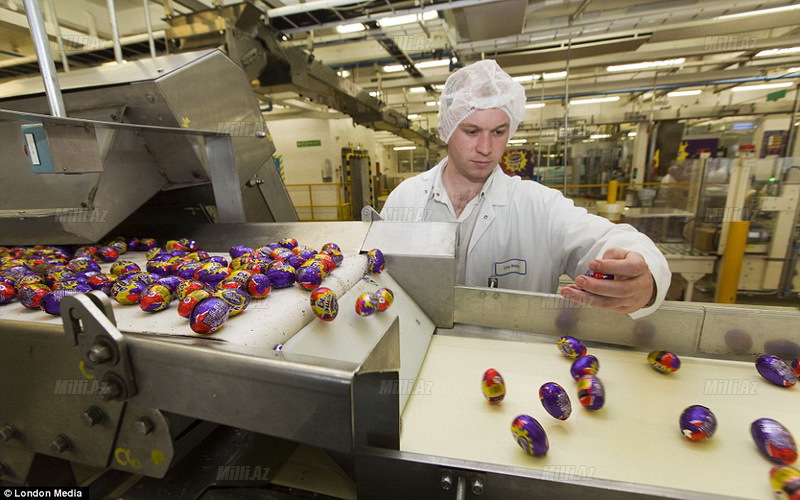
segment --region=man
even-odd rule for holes
[[[483,60],[454,72],[447,80],[441,96],[439,116],[439,134],[448,145],[448,156],[430,170],[403,182],[390,194],[381,212],[384,220],[460,222],[457,255],[458,283],[470,286],[488,286],[489,278],[501,288],[551,293],[556,291],[560,275],[566,273],[575,278],[575,284],[564,287],[560,294],[573,301],[629,314],[635,318],[649,314],[663,302],[671,277],[665,258],[649,238],[628,225],[616,225],[605,219],[589,214],[556,191],[540,184],[504,174],[498,163],[524,115],[525,90],[492,60]],[[599,273],[615,275],[615,280],[592,279],[582,274],[589,269]]]

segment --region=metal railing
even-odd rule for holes
[[[351,202],[343,200],[343,189],[341,183],[304,183],[302,184],[285,184],[299,217],[300,221],[306,222],[313,221],[341,221],[352,220],[351,213]]]

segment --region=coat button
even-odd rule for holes
[[[484,215],[484,219],[488,219],[488,215]]]

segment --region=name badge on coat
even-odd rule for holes
[[[494,276],[502,276],[512,274],[527,275],[527,261],[520,259],[509,259],[509,260],[494,263]]]

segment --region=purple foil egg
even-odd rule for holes
[[[574,337],[568,336],[563,336],[558,339],[557,344],[559,349],[564,356],[573,359],[585,355],[587,350],[583,343]]]
[[[241,289],[235,288],[225,289],[219,290],[213,294],[214,297],[218,297],[227,303],[229,307],[229,316],[234,316],[239,314],[247,308],[251,299],[249,294]]]
[[[583,274],[586,276],[591,278],[612,280],[614,279],[614,275],[609,274],[605,274],[593,271],[594,270],[589,269]]]
[[[296,279],[296,273],[295,268],[287,264],[279,263],[270,268],[266,273],[272,284],[272,288],[285,288],[293,285]]]
[[[36,310],[41,309],[41,300],[47,293],[52,292],[50,288],[43,284],[27,284],[19,288],[17,296],[20,303],[27,308]]]
[[[154,283],[145,288],[140,297],[139,305],[142,310],[148,312],[157,312],[166,309],[172,301],[173,295],[167,286],[158,283]]]
[[[571,414],[572,408],[570,399],[567,393],[562,386],[554,382],[549,382],[542,385],[539,390],[539,397],[540,401],[547,413],[559,420],[566,420]]]
[[[599,369],[599,361],[594,355],[584,355],[576,358],[573,362],[570,369],[571,376],[577,381],[581,377],[585,375],[595,375]]]
[[[692,441],[703,441],[711,438],[715,432],[717,427],[717,421],[715,416],[711,410],[704,406],[700,405],[693,405],[686,408],[681,414],[679,420],[680,430],[685,437]]]
[[[372,249],[367,252],[368,260],[368,269],[371,273],[378,274],[384,271],[385,267],[385,259],[383,254],[381,250],[377,249]]]
[[[323,279],[323,272],[319,266],[307,265],[309,266],[302,266],[296,270],[296,282],[306,289],[312,291],[320,286]]]
[[[797,381],[797,376],[789,365],[778,356],[765,354],[758,357],[755,362],[756,369],[763,377],[773,384],[782,387],[791,387],[795,385]]]
[[[583,407],[589,410],[597,410],[602,408],[605,402],[605,392],[602,383],[598,377],[594,375],[585,375],[578,379],[577,384],[578,400]]]
[[[537,457],[545,456],[549,448],[549,442],[545,431],[539,422],[529,415],[519,415],[512,421],[511,428],[512,435],[521,448],[528,454]]]
[[[375,313],[378,308],[378,300],[373,293],[365,292],[356,299],[355,306],[356,313],[361,316],[369,316]]]
[[[67,296],[81,293],[75,290],[61,289],[62,290],[55,290],[44,295],[41,300],[41,307],[46,313],[57,316],[60,316],[60,304],[62,299]]]
[[[217,297],[209,297],[197,303],[194,307],[190,315],[190,326],[193,331],[200,334],[208,334],[217,331],[229,317],[230,309],[228,303]]]
[[[249,247],[245,245],[233,245],[229,250],[229,254],[232,259],[235,258],[240,257],[243,255],[253,252],[253,248]]]
[[[654,350],[648,354],[647,359],[649,364],[658,372],[667,374],[675,372],[680,368],[681,364],[679,357],[672,352],[661,350]]]
[[[797,447],[792,435],[782,424],[771,418],[760,418],[751,423],[751,434],[755,443],[764,455],[771,461],[785,465],[789,465],[795,462],[798,456]]]
[[[158,279],[154,282],[160,284],[168,288],[172,294],[176,293],[178,287],[184,280],[176,276],[167,276]]]
[[[267,276],[263,274],[253,274],[250,278],[247,284],[247,291],[253,299],[259,299],[267,297],[271,290],[271,282]]]

